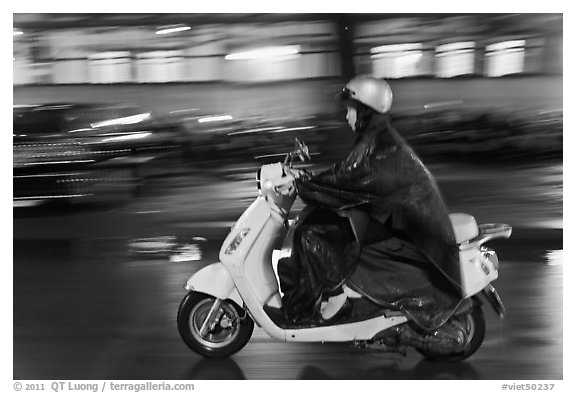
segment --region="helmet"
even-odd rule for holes
[[[341,97],[345,100],[355,100],[375,110],[375,111],[383,114],[388,112],[391,107],[393,99],[393,94],[389,85],[386,81],[369,76],[357,76],[349,81],[343,90]]]

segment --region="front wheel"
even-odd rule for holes
[[[457,315],[452,317],[451,320],[463,327],[465,331],[466,343],[464,347],[461,351],[454,353],[444,353],[431,350],[418,349],[416,350],[430,360],[441,361],[460,361],[469,357],[477,351],[483,342],[485,335],[486,325],[484,313],[480,305],[477,305],[468,313]]]
[[[186,344],[194,351],[206,357],[224,357],[229,356],[243,348],[248,343],[254,328],[254,322],[244,310],[231,300],[220,300],[206,294],[191,291],[181,302],[178,312],[177,321],[179,333]]]

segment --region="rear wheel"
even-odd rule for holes
[[[447,323],[453,322],[463,327],[465,331],[466,343],[463,350],[453,353],[444,353],[430,350],[416,349],[429,360],[442,361],[459,361],[467,358],[474,354],[479,348],[484,340],[486,325],[484,313],[480,305],[476,305],[469,313],[462,314],[454,316]]]
[[[177,321],[179,333],[184,341],[192,350],[206,357],[224,357],[229,356],[243,348],[248,343],[254,328],[254,322],[244,310],[231,300],[221,300],[202,293],[190,292],[183,300],[178,311]]]

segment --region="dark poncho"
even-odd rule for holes
[[[306,210],[307,217],[296,227],[292,256],[278,267],[283,295],[283,307],[288,317],[295,319],[308,316],[317,312],[320,301],[336,291],[344,283],[375,303],[404,311],[406,315],[423,328],[432,329],[444,323],[460,302],[460,276],[458,250],[448,213],[435,181],[430,173],[413,151],[392,127],[387,116],[374,113],[358,137],[349,155],[331,168],[314,176],[309,180],[297,181],[299,196],[308,205],[316,207],[313,212]],[[347,220],[330,212],[345,212],[351,209],[359,209],[367,215],[366,235],[358,241]]]

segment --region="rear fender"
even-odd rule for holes
[[[489,303],[500,318],[500,320],[504,318],[506,314],[506,310],[496,290],[492,285],[489,285],[484,288],[482,292],[484,296],[483,296]]]
[[[491,240],[498,238],[510,238],[512,231],[512,226],[505,224],[481,224],[477,226],[479,230],[479,235],[472,239],[467,241],[460,244],[460,250],[467,250],[473,248],[478,248],[485,243]]]
[[[209,265],[203,268],[190,277],[187,281],[184,287],[188,292],[192,291],[204,293],[220,299],[231,299],[238,305],[242,307],[244,303],[229,273],[222,263],[218,262]]]

